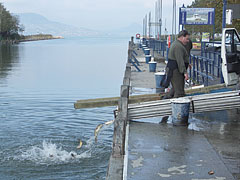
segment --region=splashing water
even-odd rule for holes
[[[20,155],[14,157],[15,161],[17,159],[23,161],[31,161],[37,164],[57,164],[73,162],[79,161],[80,159],[91,158],[95,148],[95,138],[97,137],[91,136],[86,142],[85,140],[84,149],[83,146],[80,150],[80,154],[74,151],[70,151],[70,152],[63,149],[62,147],[55,144],[50,141],[43,140],[42,145],[36,145],[32,146],[26,150],[22,150]],[[103,126],[99,131],[99,133],[109,127],[109,125],[107,124],[103,124]],[[78,151],[77,148],[76,151]]]
[[[44,140],[41,147],[36,146],[32,146],[31,148],[24,152],[22,152],[21,157],[22,160],[29,160],[38,164],[46,164],[64,163],[72,161],[77,160],[84,158],[90,158],[91,156],[91,149],[89,149],[85,151],[80,154],[78,154],[74,151],[70,151],[70,152],[67,151],[62,149],[62,147],[57,147],[57,145],[53,143],[49,142],[47,142]]]

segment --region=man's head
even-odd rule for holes
[[[178,40],[181,41],[185,46],[189,41],[190,35],[187,30],[183,30],[179,32],[178,36]]]

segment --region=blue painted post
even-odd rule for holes
[[[209,59],[206,58],[204,62],[206,63],[204,63],[205,65],[206,79],[205,78],[206,83],[205,83],[207,87],[208,85],[208,66],[209,62],[208,64],[209,60]]]
[[[192,75],[192,71],[190,67],[189,70],[189,76],[191,80]],[[192,64],[192,58],[190,54],[189,59],[189,64]]]
[[[212,52],[209,52],[209,63],[208,61],[209,69],[209,73],[212,74]]]
[[[214,52],[213,55],[212,69],[212,71],[213,76],[215,76],[215,69],[216,59],[215,61],[216,52]]]
[[[197,65],[196,63],[197,70],[197,81],[199,84],[199,58],[197,56],[196,61]]]
[[[203,83],[205,86],[205,79],[203,75],[204,73],[203,61],[203,57],[201,57],[199,58],[200,62],[200,66],[202,78]]]
[[[168,59],[169,49],[167,45],[166,52],[166,61],[168,61]]]
[[[215,70],[216,58],[216,52],[214,52],[213,57],[213,63],[212,72],[213,76],[215,76],[215,72],[214,74]]]
[[[202,43],[201,41],[201,56],[203,56],[204,46],[203,48],[204,44],[203,41]]]
[[[223,0],[223,9],[222,22],[222,28],[225,28],[226,26],[226,12],[227,0]]]
[[[196,64],[195,60],[195,56],[191,56],[193,57],[193,81],[196,81],[196,65],[195,62]]]

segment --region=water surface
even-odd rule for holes
[[[116,107],[95,108],[89,109],[75,110],[73,104],[76,100],[92,98],[118,96],[120,91],[120,86],[122,82],[127,56],[127,51],[128,39],[84,38],[74,38],[70,39],[28,42],[10,46],[0,46],[0,53],[0,168],[0,179],[105,179],[109,157],[111,152],[113,128],[112,125],[104,128],[100,133],[98,139],[98,143],[94,143],[94,129],[99,124],[113,119],[113,111]],[[81,149],[76,148],[80,140],[84,141]]]

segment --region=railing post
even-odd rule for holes
[[[192,70],[193,69],[189,68],[189,76],[191,80],[192,74]],[[189,58],[189,64],[192,64],[192,57],[190,53]]]
[[[214,52],[213,55],[213,62],[212,67],[213,65],[212,69],[212,73],[214,77],[215,75],[215,71],[216,57],[216,52]]]
[[[193,82],[196,81],[196,67],[195,62],[196,64],[195,60],[195,56],[193,55],[191,55],[193,60],[193,64],[192,62],[193,66],[192,65],[193,70]]]
[[[221,56],[222,55],[218,54],[218,66],[217,64],[218,68],[218,77],[220,77],[220,70],[221,66],[220,68],[221,64]]]
[[[208,70],[209,60],[211,60],[206,58],[205,61],[205,65],[206,79],[206,83],[205,83],[207,87],[208,85]]]
[[[125,155],[125,150],[124,152],[125,146],[125,131],[127,119],[128,102],[129,94],[129,86],[125,85],[122,85],[121,88],[121,96],[119,100],[118,111],[118,116],[114,122],[114,139],[113,150],[113,154],[112,152],[113,157],[119,157]]]
[[[197,65],[196,63],[197,70],[197,81],[199,84],[199,57],[196,58],[196,61]]]

